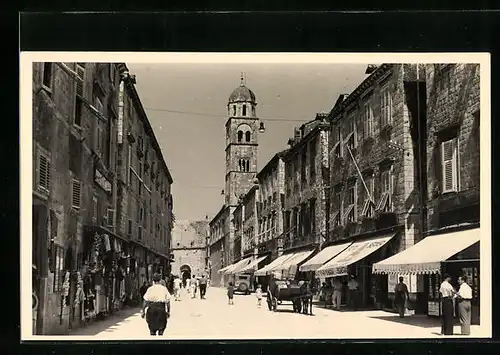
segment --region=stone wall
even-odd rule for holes
[[[478,64],[455,64],[449,65],[431,64],[426,66],[426,77],[428,97],[427,104],[427,125],[428,133],[427,148],[428,170],[428,193],[427,197],[428,213],[428,229],[433,230],[455,224],[479,221],[480,167],[480,113],[480,69]],[[454,136],[458,138],[458,191],[442,194],[442,175],[440,143],[444,136]]]

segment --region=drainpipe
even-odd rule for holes
[[[129,74],[128,70],[126,70],[121,73],[119,89],[119,110],[118,115],[117,134],[118,134],[117,138],[117,142],[120,146],[123,142],[123,131],[124,109],[124,88],[125,80],[129,78]]]
[[[419,192],[420,212],[421,223],[420,234],[420,240],[422,240],[425,234],[424,232],[426,228],[425,205],[424,192],[428,189],[424,188],[425,181],[423,176],[425,169],[424,161],[425,163],[426,159],[424,156],[423,146],[426,141],[426,136],[422,134],[421,110],[420,109],[420,92],[419,69],[419,64],[416,64],[417,69],[416,74],[417,86],[416,90],[417,98],[417,135],[418,139],[419,169],[419,185],[420,194]]]

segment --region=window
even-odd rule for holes
[[[43,87],[44,87],[50,90],[52,87],[52,63],[48,62],[45,62],[43,66],[43,76],[42,83]]]
[[[75,85],[76,85],[75,105],[74,116],[73,124],[78,127],[82,126],[83,101],[84,91],[84,85],[85,67],[79,62],[76,66],[76,72],[77,76]]]
[[[372,136],[373,132],[373,112],[370,101],[364,104],[364,137],[367,138]]]
[[[127,167],[127,182],[130,186],[131,180],[131,173],[132,165],[131,167],[132,161],[132,147],[129,143],[128,148]]]
[[[107,217],[106,219],[107,225],[109,228],[113,228],[114,226],[114,209],[108,208],[107,211]]]
[[[132,220],[130,219],[129,218],[128,223],[127,232],[129,235],[132,234]]]
[[[357,218],[356,197],[356,191],[357,185],[358,184],[354,183],[350,185],[349,184],[346,194],[345,198],[346,206],[343,217],[346,223],[350,223],[355,222]]]
[[[236,114],[236,105],[233,105],[233,116],[237,115]]]
[[[93,223],[97,223],[98,211],[98,200],[96,196],[93,196],[92,201],[92,219]]]
[[[441,153],[442,175],[442,189],[443,193],[449,192],[458,191],[458,156],[457,151],[458,142],[456,137],[452,139],[448,140],[441,143]]]
[[[101,114],[105,113],[104,112],[103,104],[101,98],[97,96],[95,96],[94,99],[94,106],[97,111]]]
[[[252,115],[255,116],[255,108],[256,107],[252,106]]]
[[[75,209],[79,209],[81,205],[81,191],[82,189],[81,182],[75,179],[72,179],[71,187],[72,189],[71,200],[72,208]]]
[[[64,267],[64,248],[58,245],[54,245],[54,249],[53,249],[55,265],[54,274],[53,292],[61,292],[62,290],[63,277]]]
[[[301,160],[300,162],[301,166],[301,170],[300,174],[302,187],[304,187],[305,186],[307,182],[306,175],[307,155],[307,152],[306,147],[305,145],[301,153]]]
[[[362,216],[369,218],[373,217],[374,213],[374,180],[373,176],[368,176],[365,180],[366,188],[368,189],[368,193],[365,188],[365,187],[363,187],[364,191],[364,197],[365,195]]]
[[[348,147],[352,150],[356,148],[357,146],[357,136],[355,120],[355,116],[356,115],[352,114],[348,117],[346,124],[347,124],[346,131],[347,135],[345,141]]]
[[[245,116],[246,116],[247,110],[247,108],[245,104],[244,104],[242,108],[242,115]]]
[[[246,142],[250,142],[251,140],[251,133],[252,132],[249,131],[245,132],[245,138]]]
[[[143,234],[143,230],[142,226],[138,226],[138,239],[141,240],[142,240]]]
[[[51,177],[50,173],[51,167],[51,162],[48,154],[39,150],[38,153],[38,168],[37,185],[38,189],[46,193],[50,193],[50,183]]]
[[[104,134],[103,129],[99,122],[98,123],[97,131],[96,144],[96,152],[97,152],[99,156],[103,156],[103,151],[104,153],[103,147],[104,149]]]
[[[335,187],[334,202],[334,213],[332,217],[332,221],[334,226],[338,226],[342,224],[341,222],[342,210],[342,190],[340,186]]]
[[[316,154],[316,139],[314,139],[314,140],[310,142],[309,151],[309,167],[310,177],[311,181],[313,181],[316,175],[316,168],[315,164]]]
[[[383,127],[387,125],[392,123],[392,95],[390,91],[388,86],[384,86],[386,87],[382,88],[380,93],[381,97],[381,114],[380,118],[381,122],[380,126]]]
[[[238,137],[238,142],[242,142],[243,138],[243,130],[242,132],[241,130],[237,132],[237,137],[238,135],[237,139]]]
[[[380,176],[381,190],[381,196],[379,202],[377,206],[377,210],[381,212],[392,212],[392,167],[382,171]]]

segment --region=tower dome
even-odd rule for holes
[[[242,75],[240,86],[238,87],[233,91],[229,97],[229,103],[246,102],[248,102],[255,103],[256,99],[255,94],[245,85],[243,76]]]

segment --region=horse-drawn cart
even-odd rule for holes
[[[272,275],[267,295],[267,303],[270,311],[276,311],[278,306],[284,302],[292,302],[293,310],[295,312],[307,314],[312,314],[312,299],[313,293],[310,288],[308,282],[304,281],[288,280],[277,280]]]

